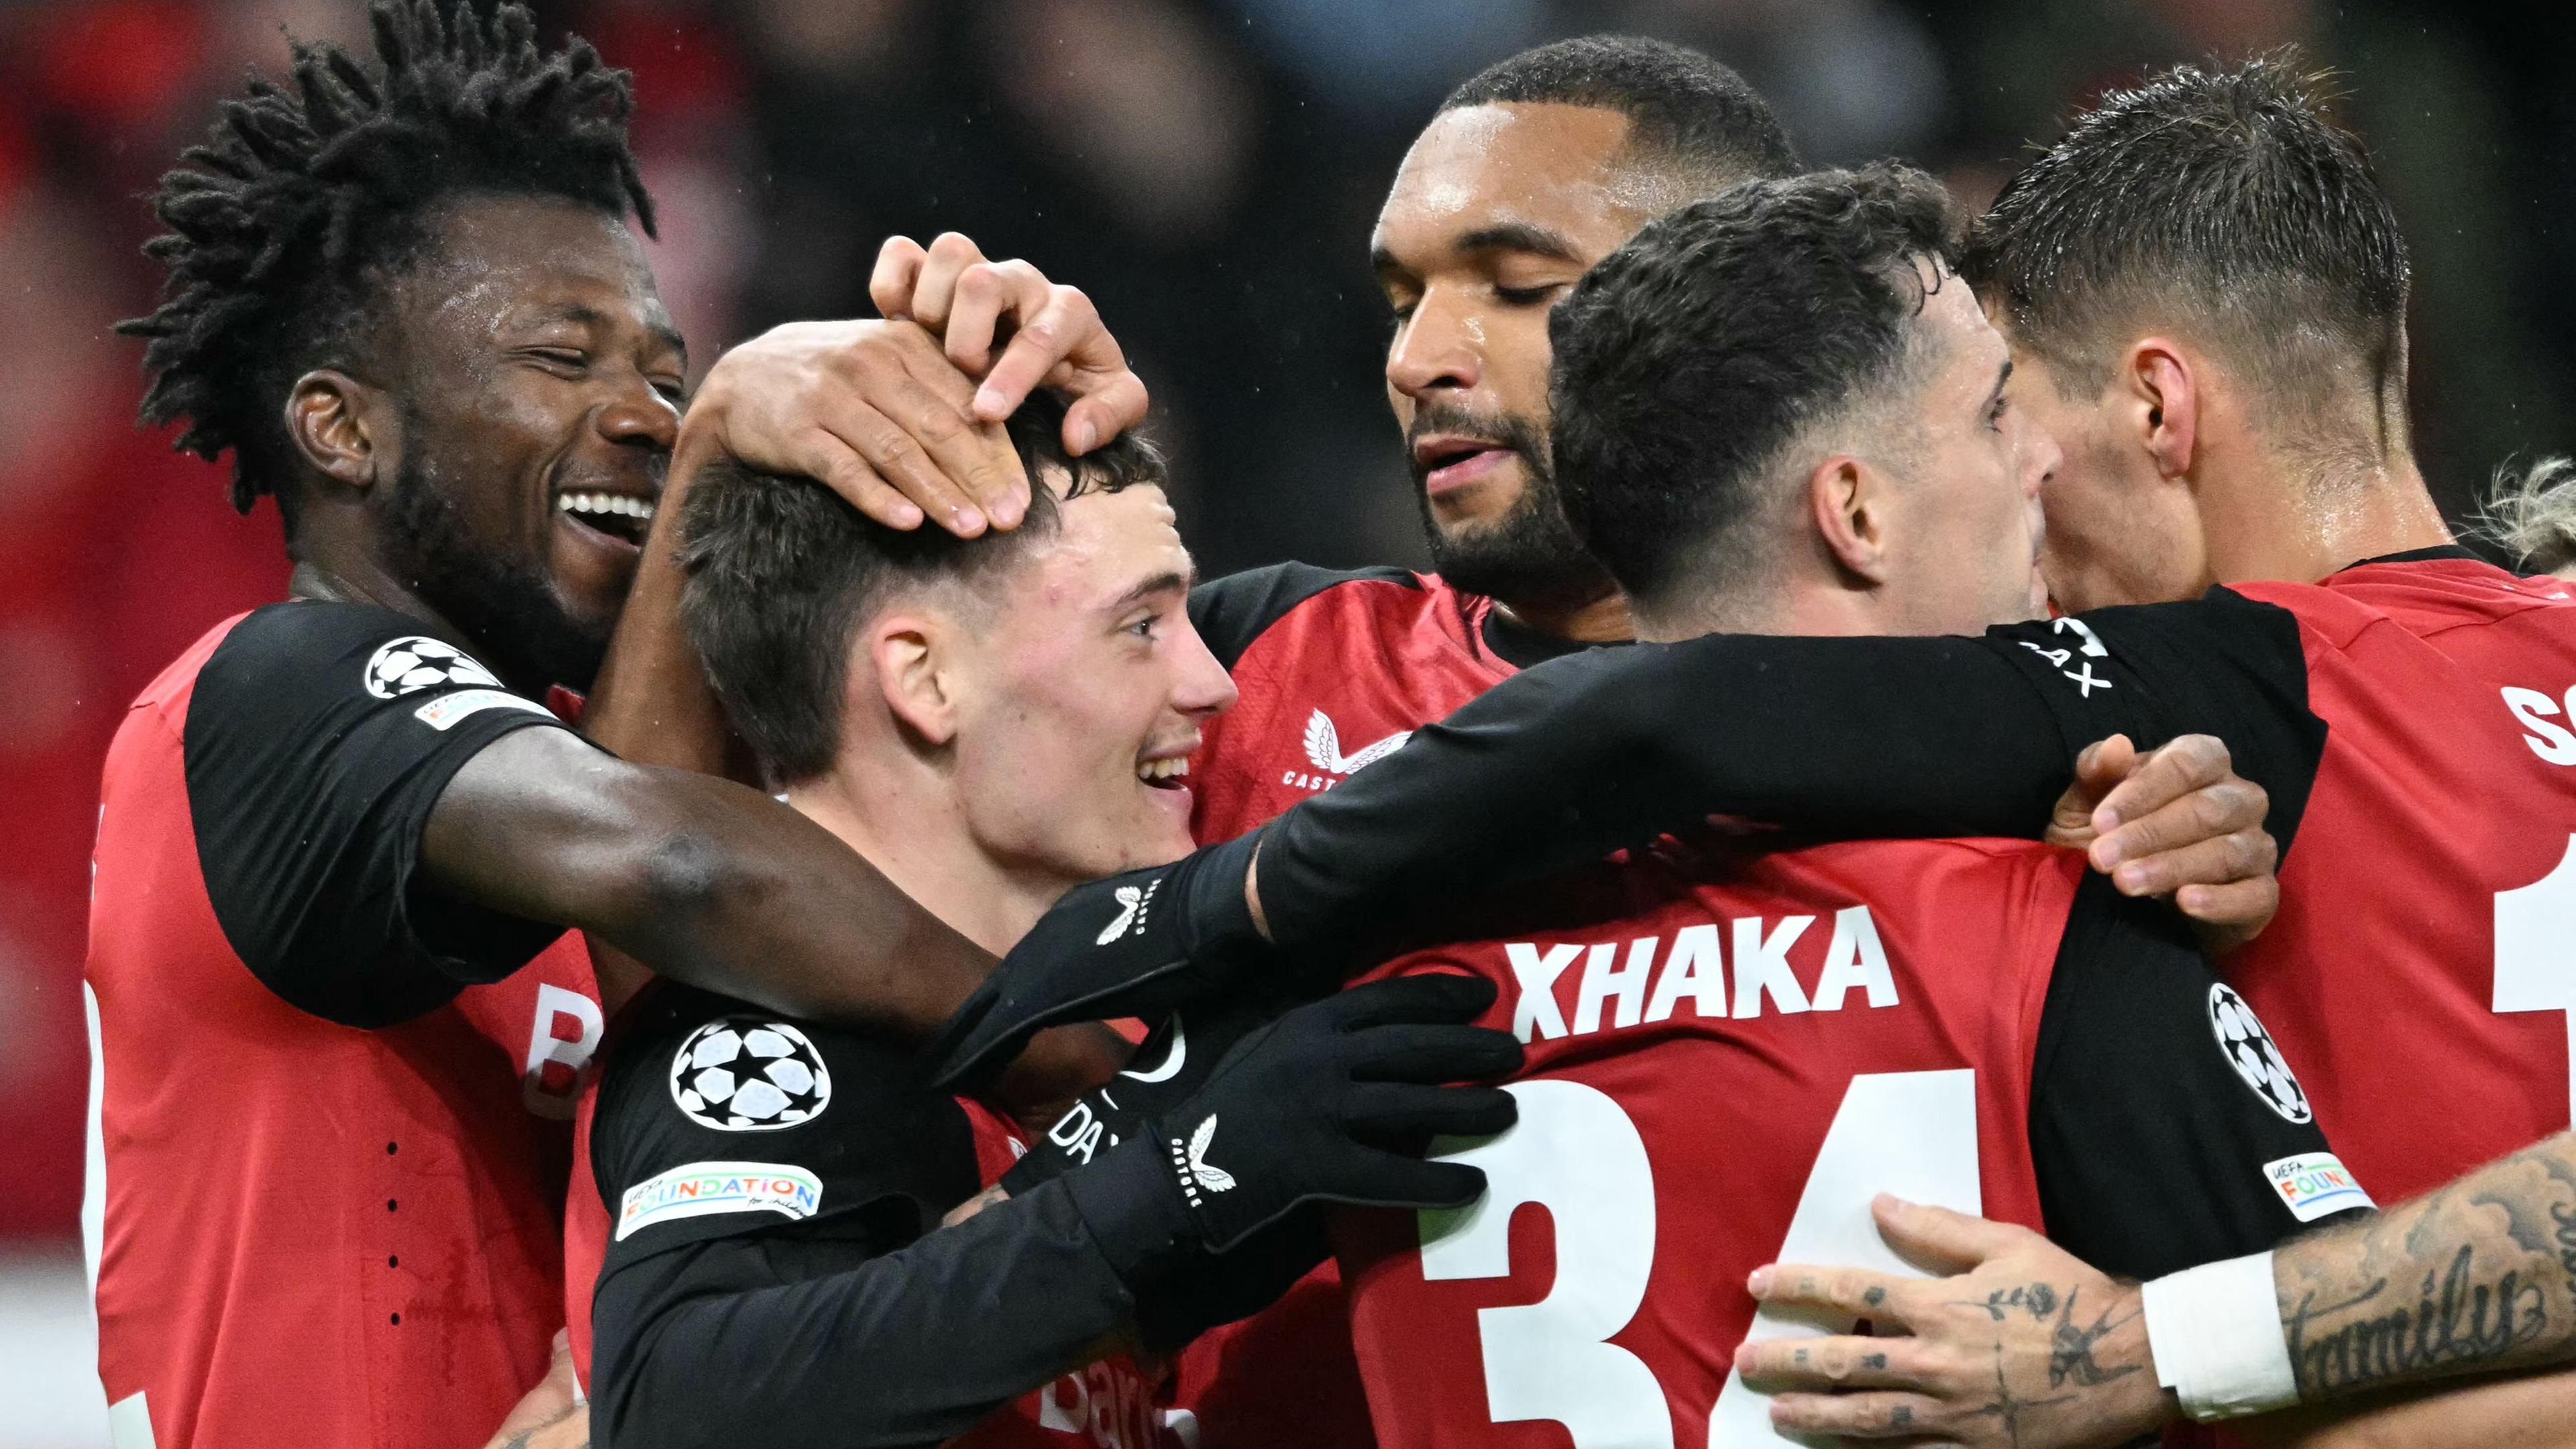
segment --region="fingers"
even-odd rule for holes
[[[2189,885],[2175,892],[2175,904],[2185,915],[2204,927],[2204,944],[2216,953],[2241,945],[2268,924],[2279,908],[2280,894],[2278,876],[2266,874],[2253,879],[2222,885]]]
[[[1908,1338],[1843,1336],[1819,1338],[1787,1338],[1742,1343],[1735,1354],[1734,1367],[1747,1380],[1785,1390],[1832,1391],[1877,1388],[1918,1388],[1922,1378],[1917,1361],[1924,1356],[1921,1345]]]
[[[1077,394],[1098,390],[1097,384],[1129,372],[1122,349],[1104,326],[1094,305],[1078,287],[1046,285],[1041,277],[1032,290],[1023,277],[1021,299],[1028,310],[1018,313],[1018,326],[976,394],[974,412],[981,418],[1007,417],[1034,388],[1053,378]]]
[[[991,364],[993,346],[1009,325],[1014,328],[1037,317],[1050,303],[1051,284],[1034,265],[1023,260],[973,263],[959,274],[954,289],[954,301],[942,339],[948,358],[969,375],[982,375]],[[1049,368],[1062,358],[1049,358]]]
[[[935,334],[944,331],[954,307],[957,278],[968,268],[985,260],[977,245],[960,233],[948,232],[936,237],[927,249],[916,277],[909,305],[912,319]]]
[[[2051,844],[2067,848],[2085,848],[2098,836],[2092,818],[2106,797],[2135,769],[2137,755],[2133,744],[2125,734],[2116,734],[2086,747],[2077,758],[2074,779],[2055,805],[2046,839]]]
[[[949,475],[931,449],[901,422],[865,402],[843,401],[832,413],[824,429],[845,443],[880,479],[919,508],[922,513],[961,538],[981,535],[992,521],[967,486]],[[955,456],[958,434],[940,434],[940,446]],[[851,497],[852,504],[868,512],[867,503]]]
[[[2200,790],[2233,776],[2232,760],[2225,744],[2211,735],[2182,735],[2144,756],[2126,778],[2111,790],[2095,813],[2095,829],[2107,836],[2123,823],[2137,821]]]
[[[1862,1392],[1847,1394],[1791,1394],[1774,1397],[1770,1409],[1772,1424],[1787,1433],[1867,1439],[1916,1438],[1929,1434],[1940,1404],[1924,1395],[1898,1392]]]
[[[1372,1026],[1354,1034],[1352,1080],[1362,1082],[1399,1083],[1432,1083],[1494,1079],[1520,1070],[1525,1059],[1522,1045],[1511,1033],[1472,1026],[1403,1023]]]
[[[871,275],[869,290],[872,303],[882,316],[890,320],[910,319],[918,278],[927,254],[925,249],[907,236],[890,236],[882,246]]]
[[[1873,1200],[1873,1213],[1884,1241],[1902,1256],[1926,1268],[1955,1273],[1968,1269],[2008,1250],[2038,1238],[2030,1230],[1934,1206],[1910,1203],[1883,1192]]]
[[[1829,1310],[1849,1317],[1910,1324],[1907,1299],[1913,1291],[1905,1280],[1866,1269],[1796,1265],[1764,1265],[1748,1276],[1747,1289],[1756,1300],[1773,1307]]]
[[[1487,1179],[1481,1169],[1461,1163],[1428,1161],[1392,1153],[1376,1153],[1366,1182],[1352,1184],[1349,1191],[1326,1194],[1338,1200],[1369,1206],[1427,1208],[1458,1208],[1469,1204],[1484,1193]]]
[[[1463,1023],[1475,1019],[1498,1000],[1498,988],[1490,979],[1437,970],[1356,986],[1328,998],[1315,1008],[1328,1014],[1343,1032],[1392,1023]]]
[[[860,451],[829,428],[813,427],[787,440],[787,467],[776,470],[816,479],[866,516],[890,528],[909,529],[922,524],[925,510],[883,478]]]
[[[1077,456],[1143,423],[1150,407],[1150,397],[1144,381],[1122,364],[1120,370],[1104,378],[1077,377],[1070,387],[1076,399],[1068,411],[1063,434],[1064,447]]]
[[[2159,896],[2173,894],[2188,885],[2222,886],[2240,882],[2271,879],[2277,863],[2277,845],[2270,835],[2257,826],[2187,843],[2137,858],[2124,859],[2110,872],[2113,883],[2124,895]],[[2211,813],[2204,807],[2191,807],[2197,816]],[[2149,820],[2129,829],[2147,827],[2155,817]],[[2178,804],[2168,810],[2186,808]]]
[[[1427,1086],[1384,1082],[1365,1082],[1353,1086],[1343,1099],[1341,1117],[1345,1128],[1365,1140],[1383,1143],[1409,1142],[1417,1146],[1428,1137],[1486,1137],[1506,1130],[1517,1121],[1517,1099],[1499,1088]]]
[[[862,435],[889,454],[883,459],[862,440],[859,448],[883,476],[927,509],[938,499],[962,498],[965,508],[948,527],[966,537],[980,531],[974,520],[979,515],[1001,528],[1014,528],[1025,514],[1030,483],[1022,463],[1000,424],[973,422],[946,399],[909,375],[885,380],[871,392],[870,403],[894,431],[875,430]]]

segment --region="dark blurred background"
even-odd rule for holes
[[[2342,118],[2370,142],[2416,251],[2413,363],[2420,457],[2439,497],[2463,515],[2502,463],[2576,448],[2576,305],[2562,281],[2576,265],[2576,108],[2562,79],[2576,43],[2576,8],[2306,4],[2306,0],[2011,0],[1937,6],[1866,0],[590,0],[538,5],[549,25],[582,33],[638,77],[638,144],[665,223],[652,260],[701,368],[728,344],[782,319],[866,312],[865,275],[882,236],[957,230],[1087,288],[1156,394],[1156,430],[1176,454],[1185,530],[1209,573],[1291,556],[1328,564],[1417,560],[1416,518],[1378,375],[1387,324],[1364,263],[1367,232],[1397,160],[1444,90],[1485,63],[1544,39],[1602,29],[1651,33],[1702,47],[1746,73],[1819,165],[1894,154],[1940,171],[1975,206],[2085,99],[2167,62],[2298,42],[2344,74]],[[152,303],[144,194],[249,68],[281,65],[285,32],[362,43],[363,10],[351,0],[0,0],[0,1182],[0,1252],[0,1339],[53,1342],[80,1313],[74,1259],[87,1067],[78,983],[98,764],[126,701],[216,619],[281,595],[286,569],[273,512],[239,518],[224,504],[223,474],[132,428],[140,347],[107,329]],[[36,1362],[0,1346],[0,1446],[91,1443],[89,1419],[20,1408],[64,1393]]]

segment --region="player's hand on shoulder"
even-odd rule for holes
[[[1144,421],[1149,395],[1088,297],[1079,288],[1052,281],[1026,260],[989,261],[969,238],[950,231],[924,247],[905,236],[890,237],[883,245],[870,281],[871,298],[883,316],[916,322],[941,340],[947,358],[965,375],[982,379],[971,404],[974,417],[992,422],[1007,418],[1038,386],[1059,390],[1071,398],[1061,438],[1066,451],[1078,456]]]
[[[1197,851],[1177,862],[1115,875],[1073,888],[1034,925],[952,1018],[928,1052],[939,1086],[972,1091],[989,1085],[1041,1028],[1067,1022],[1128,1017],[1158,1022],[1180,1007],[1245,999],[1277,1000],[1293,983],[1287,958],[1263,939],[1246,900],[1246,882],[1258,834]]]
[[[2076,778],[2058,803],[2047,839],[2053,844],[2078,849],[2127,896],[2171,898],[2214,955],[2243,945],[2268,925],[2278,907],[2277,844],[2264,828],[2270,798],[2262,786],[2237,774],[2227,745],[2211,735],[2182,735],[2156,750],[2141,753],[2124,734],[2090,745],[2078,759]]]
[[[1955,1276],[1926,1280],[1843,1267],[1782,1264],[1757,1269],[1748,1287],[1765,1308],[1794,1317],[1836,1316],[1869,1322],[1879,1336],[1780,1337],[1739,1346],[1734,1365],[1752,1387],[1772,1393],[1771,1420],[1783,1433],[1955,1444],[1975,1449],[2064,1449],[2126,1442],[2161,1426],[2171,1410],[2148,1353],[2143,1310],[2136,1285],[2115,1282],[2029,1230],[1882,1196],[1872,1205],[1882,1235],[1903,1257]]]
[[[675,478],[717,458],[730,458],[754,470],[816,478],[868,516],[894,529],[916,527],[926,517],[960,536],[980,535],[988,525],[1015,526],[1027,509],[1029,481],[999,422],[970,412],[977,387],[947,359],[933,335],[912,321],[833,320],[786,323],[734,348],[717,361],[691,401],[673,454]]]

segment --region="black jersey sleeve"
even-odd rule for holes
[[[1188,604],[1192,624],[1221,663],[1230,671],[1258,637],[1298,605],[1329,588],[1355,581],[1372,580],[1419,588],[1417,576],[1401,568],[1381,567],[1352,571],[1331,570],[1293,561],[1230,574],[1201,584],[1191,591]]]
[[[1272,934],[1286,945],[1336,937],[1407,902],[1548,873],[1719,815],[1788,828],[1810,838],[2039,836],[2083,746],[2118,731],[2149,748],[2187,731],[2212,732],[2230,744],[2239,771],[2271,792],[2270,830],[2287,850],[2323,745],[2326,727],[2307,709],[2305,664],[2295,615],[2220,588],[2204,599],[1997,628],[1983,637],[1821,638],[1728,635],[1566,656],[1510,678],[1363,772],[1293,807],[1266,828],[1257,871]]]
[[[182,734],[186,788],[207,895],[229,943],[251,972],[290,1004],[335,1022],[367,1028],[404,1020],[441,1005],[466,984],[500,979],[521,967],[561,931],[464,903],[424,884],[419,875],[421,833],[441,792],[464,763],[503,734],[527,727],[562,727],[542,706],[510,693],[470,655],[422,633],[420,621],[368,605],[296,601],[261,608],[244,619],[216,646],[195,680]]]
[[[2054,966],[2035,1046],[2028,1125],[2047,1235],[2108,1274],[2141,1279],[2270,1247],[2308,1225],[2372,1206],[2317,1127],[2296,1075],[2243,999],[2220,981],[2181,921],[2152,903],[2123,897],[2102,877],[2089,875],[2078,890]]]
[[[978,1186],[970,1128],[956,1099],[919,1085],[907,1046],[868,1033],[784,1020],[737,1001],[664,983],[629,1010],[604,1070],[592,1130],[593,1173],[614,1225],[594,1302],[594,1403],[604,1441],[642,1449],[774,1436],[788,1442],[928,1446],[962,1431],[1003,1403],[1090,1359],[1138,1310],[1132,1283],[1179,1229],[1180,1202],[1150,1151],[1111,1153],[1075,1178],[1038,1184],[952,1228],[936,1224]]]

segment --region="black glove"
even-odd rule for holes
[[[1177,1111],[1202,1088],[1236,1044],[1299,1004],[1295,999],[1262,995],[1177,1009],[1143,1041],[1129,1065],[1104,1084],[1084,1094],[1041,1135],[999,1181],[1014,1197],[1039,1184],[1091,1163],[1099,1154],[1141,1135],[1151,1135],[1150,1122]]]
[[[1226,1252],[1309,1201],[1411,1208],[1463,1206],[1483,1191],[1484,1176],[1472,1166],[1421,1160],[1433,1136],[1497,1134],[1517,1120],[1513,1097],[1496,1087],[1434,1085],[1502,1077],[1522,1065],[1522,1047],[1510,1033],[1463,1025],[1494,1004],[1497,989],[1482,978],[1429,973],[1365,985],[1298,1008],[1248,1035],[1222,1060],[1196,1095],[1087,1168],[1063,1179],[1109,1259],[1134,1284],[1154,1267]]]
[[[1245,882],[1259,837],[1258,831],[1166,865],[1117,875],[1076,887],[1043,916],[953,1017],[927,1051],[936,1083],[944,1089],[969,1093],[987,1087],[1041,1028],[1071,1021],[1130,1016],[1156,1022],[1181,1005],[1226,998],[1248,983],[1270,982],[1288,971],[1283,957],[1260,938],[1245,898]]]

